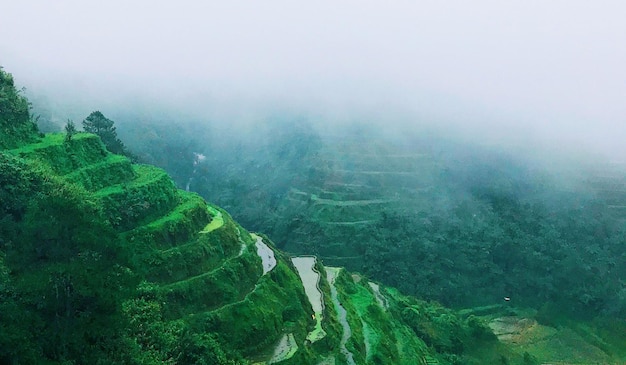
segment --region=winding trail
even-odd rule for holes
[[[338,298],[337,290],[334,284],[337,277],[341,269],[342,268],[326,267],[327,279],[330,285],[332,300],[338,313],[338,319],[343,328],[343,332],[340,344],[340,351],[346,358],[348,365],[356,365],[352,353],[346,348],[346,344],[352,335],[350,326],[347,320],[347,312],[340,302]]]
[[[200,274],[188,277],[182,280],[177,281],[167,284],[160,286],[163,288],[167,288],[172,287],[180,283],[195,280],[214,274],[218,271],[223,269],[225,265],[226,265],[231,261],[235,260],[242,256],[245,251],[246,251],[247,247],[246,245],[242,243],[239,251],[237,255],[230,257],[224,261],[221,265],[209,271],[204,272]]]
[[[323,314],[324,305],[322,292],[319,287],[320,274],[315,269],[316,258],[312,256],[303,256],[301,257],[295,257],[291,259],[299,275],[310,303],[314,312],[312,316],[316,321],[316,325],[313,331],[312,331],[307,335],[307,339],[312,343],[324,338],[326,334],[321,325]]]

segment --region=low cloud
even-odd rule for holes
[[[242,120],[249,124],[282,110],[336,122],[362,119],[405,128],[426,123],[487,140],[514,141],[521,136],[544,145],[580,146],[619,159],[626,155],[623,143],[626,138],[626,50],[623,46],[625,4],[617,1],[520,1],[506,2],[492,1],[464,2],[402,1],[391,3],[368,1],[325,1],[302,4],[286,1],[249,2],[237,1],[220,2],[110,1],[103,3],[61,0],[53,2],[28,0],[3,5],[0,27],[0,65],[14,74],[19,84],[47,98],[53,105],[70,105],[69,113],[79,114],[106,108],[169,110],[188,120]]]

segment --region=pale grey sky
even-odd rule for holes
[[[209,101],[233,109],[265,104],[314,111],[335,110],[341,113],[396,110],[435,122],[452,121],[459,124],[518,131],[542,137],[544,141],[564,141],[606,150],[623,157],[626,133],[626,5],[624,1],[557,0],[493,1],[376,1],[360,0],[274,1],[118,1],[21,0],[3,2],[0,15],[0,65],[15,75],[20,85],[47,90],[52,98],[70,95],[103,99],[141,94],[174,107],[200,106]]]

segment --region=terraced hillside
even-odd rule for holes
[[[0,152],[0,363],[179,364],[478,364],[489,363],[534,364],[536,359],[499,341],[483,320],[407,296],[339,267],[324,267],[317,257],[287,257],[263,234],[251,234],[234,221],[226,211],[205,202],[198,195],[177,189],[165,171],[151,166],[132,164],[127,158],[110,154],[97,136],[85,133],[40,135],[33,130],[27,114],[23,119],[2,119],[5,134],[15,130],[19,138],[3,135],[8,147]],[[311,198],[317,204],[350,208],[389,203],[390,197],[363,199],[357,195],[340,201],[330,197]],[[601,351],[614,351],[611,341]],[[335,221],[338,225],[355,223]]]
[[[383,214],[405,214],[417,210],[428,210],[437,198],[433,194],[440,180],[439,165],[428,145],[387,145],[369,141],[364,137],[325,136],[323,146],[316,156],[315,170],[325,178],[313,183],[309,181],[291,186],[286,197],[276,210],[276,220],[291,221],[296,214],[299,220],[290,231],[293,235],[284,244],[285,250],[299,252],[314,252],[336,264],[344,264],[363,256],[365,248],[358,244],[360,233],[371,231],[379,224]],[[320,245],[309,239],[311,234],[323,235],[324,244]]]
[[[615,315],[626,310],[625,300],[611,294],[620,291],[626,272],[618,263],[626,253],[622,244],[626,236],[622,206],[623,167],[602,168],[602,160],[597,158],[595,171],[571,156],[548,158],[539,151],[535,154],[514,153],[501,146],[476,145],[425,134],[388,138],[374,128],[320,133],[303,127],[278,124],[266,137],[236,148],[210,141],[201,152],[208,157],[197,168],[189,188],[225,206],[243,224],[269,233],[282,250],[295,254],[315,254],[329,264],[360,272],[407,293],[461,308],[499,303],[503,297],[513,295],[524,305],[539,309],[548,302],[561,304],[574,316],[605,313]],[[582,287],[575,278],[585,278]]]
[[[404,311],[436,307],[408,299],[339,268],[326,268],[313,258],[309,270],[318,273],[314,288],[318,293],[317,300],[310,297],[309,282],[302,271],[265,236],[251,234],[236,223],[227,212],[207,203],[196,194],[177,189],[164,171],[151,166],[131,164],[127,158],[109,153],[96,135],[78,133],[68,140],[64,134],[47,134],[1,154],[4,174],[3,193],[13,189],[7,176],[50,185],[47,191],[68,190],[75,201],[85,202],[86,208],[79,214],[70,206],[63,213],[41,204],[34,213],[27,208],[25,215],[43,223],[47,220],[61,231],[59,238],[47,237],[53,248],[40,248],[35,240],[31,250],[13,248],[30,226],[13,213],[16,235],[5,235],[2,248],[3,288],[15,287],[15,304],[22,307],[23,315],[40,323],[40,334],[34,333],[12,352],[5,346],[0,358],[10,362],[46,361],[57,363],[66,361],[91,362],[106,358],[108,363],[196,363],[367,364],[411,364],[438,361],[444,365],[453,357],[472,356],[461,348],[438,347],[438,338],[427,344],[411,327],[417,323],[436,325],[436,318],[421,317],[407,321]],[[469,325],[459,318],[460,327],[451,334],[469,342]],[[6,321],[4,337],[18,339],[21,327]],[[109,297],[109,323],[100,317],[105,307],[101,296]],[[37,190],[36,183],[24,195],[48,194]],[[85,240],[73,241],[76,236],[85,234],[80,229],[91,230]],[[38,304],[21,303],[22,298],[40,298]],[[442,315],[455,319],[453,313],[440,308]],[[514,362],[520,356],[504,351]],[[38,289],[33,293],[29,286],[38,281]],[[25,261],[33,263],[30,269],[19,265]],[[55,205],[53,193],[45,202]],[[43,340],[55,332],[53,341]],[[497,344],[491,339],[484,343],[490,346]],[[4,199],[7,208],[14,201]],[[28,355],[17,350],[27,347]],[[57,299],[47,303],[47,296]],[[37,237],[47,236],[42,230]],[[106,338],[97,333],[110,333]]]
[[[175,356],[179,363],[194,363],[203,359],[236,359],[258,363],[315,364],[413,363],[439,357],[444,364],[448,352],[461,354],[463,350],[429,347],[403,319],[403,311],[416,305],[398,294],[393,294],[359,276],[351,276],[340,268],[325,268],[313,259],[310,269],[320,273],[314,285],[319,294],[317,306],[311,298],[302,272],[264,236],[251,235],[221,209],[208,204],[196,194],[178,190],[162,170],[149,166],[131,164],[126,158],[112,155],[105,150],[98,137],[90,134],[78,134],[68,143],[62,134],[49,134],[32,143],[2,153],[7,161],[24,161],[26,166],[35,165],[78,191],[80,196],[94,202],[122,244],[119,248],[134,278],[141,281],[135,294],[128,296],[121,304],[128,325],[125,329],[139,359],[159,362]],[[53,355],[57,360],[70,359],[70,353]],[[311,336],[316,327],[320,334]],[[206,349],[207,343],[217,347]],[[421,318],[424,324],[432,319]],[[457,335],[465,332],[460,326]],[[13,280],[21,281],[18,274]]]
[[[262,273],[261,260],[257,254],[254,239],[225,213],[207,203],[195,194],[176,189],[172,181],[163,170],[149,166],[132,165],[126,158],[109,154],[96,135],[77,134],[68,143],[60,133],[45,136],[35,143],[29,144],[7,151],[8,155],[42,166],[48,172],[80,189],[83,196],[97,203],[110,227],[114,228],[122,241],[129,267],[137,277],[143,279],[141,295],[159,299],[159,312],[165,324],[183,321],[202,327],[232,327],[234,331],[224,331],[225,342],[246,356],[272,345],[283,322],[281,313],[277,312],[270,316],[260,314],[263,308],[250,301],[259,292],[271,293],[269,300],[275,300],[279,297],[296,301],[290,307],[293,312],[304,311],[298,299],[304,301],[303,292],[285,294],[285,288],[277,287],[274,281],[261,279]],[[262,326],[242,326],[241,319],[234,316],[237,311],[258,317]],[[295,281],[295,276],[283,264],[274,270],[278,274]],[[132,299],[125,304],[131,318],[131,323],[135,322],[133,303],[141,299]],[[211,317],[210,325],[200,319]],[[261,334],[266,341],[256,341]],[[141,323],[147,327],[155,323]],[[247,348],[241,344],[254,344]]]

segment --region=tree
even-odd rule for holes
[[[101,139],[109,151],[117,154],[128,155],[128,153],[125,146],[120,139],[117,138],[116,128],[113,121],[107,118],[99,111],[94,111],[82,122],[84,131],[98,135]]]
[[[77,133],[76,127],[73,121],[72,121],[68,119],[67,123],[65,126],[66,135],[65,138],[65,142],[70,142],[73,136],[73,135]]]
[[[30,104],[26,98],[21,94],[25,89],[20,90],[16,89],[12,75],[6,72],[0,66],[0,149],[8,149],[17,147],[24,143],[29,143],[34,141],[37,137],[38,130],[35,121],[31,118],[30,109]]]

